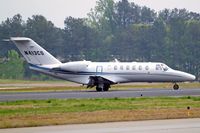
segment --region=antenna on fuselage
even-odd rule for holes
[[[119,60],[115,58],[114,61],[115,62],[121,62]]]

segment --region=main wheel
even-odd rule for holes
[[[104,86],[103,91],[108,91],[109,89],[109,87],[108,86]]]
[[[110,87],[110,85],[108,84],[104,84],[103,89],[103,91],[108,91]]]
[[[105,84],[101,85],[97,85],[96,87],[96,91],[100,92],[101,91],[108,91],[110,87],[110,85],[108,84]]]
[[[102,88],[97,86],[96,89],[97,92],[100,92],[104,90]]]
[[[178,84],[174,84],[173,88],[174,90],[178,90],[179,89],[179,85]]]

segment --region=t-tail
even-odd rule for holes
[[[20,37],[11,37],[10,40],[11,41],[15,44],[28,63],[31,65],[49,65],[60,64],[62,63],[58,60],[44,49],[31,39],[30,38]]]

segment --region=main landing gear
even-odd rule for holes
[[[174,90],[178,90],[179,89],[179,85],[175,83],[173,87]]]
[[[112,82],[108,80],[98,76],[92,76],[90,77],[89,78],[89,83],[87,84],[87,88],[91,88],[95,86],[96,86],[96,91],[99,92],[108,91],[109,89],[111,84],[114,84]]]
[[[96,91],[100,92],[101,91],[108,91],[110,87],[110,85],[108,84],[100,84],[96,86]]]

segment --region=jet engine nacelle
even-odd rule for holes
[[[76,62],[71,62],[65,63],[61,65],[60,66],[59,68],[63,70],[76,72],[85,70],[85,68],[86,70],[88,66],[90,62],[91,61],[74,61]]]

